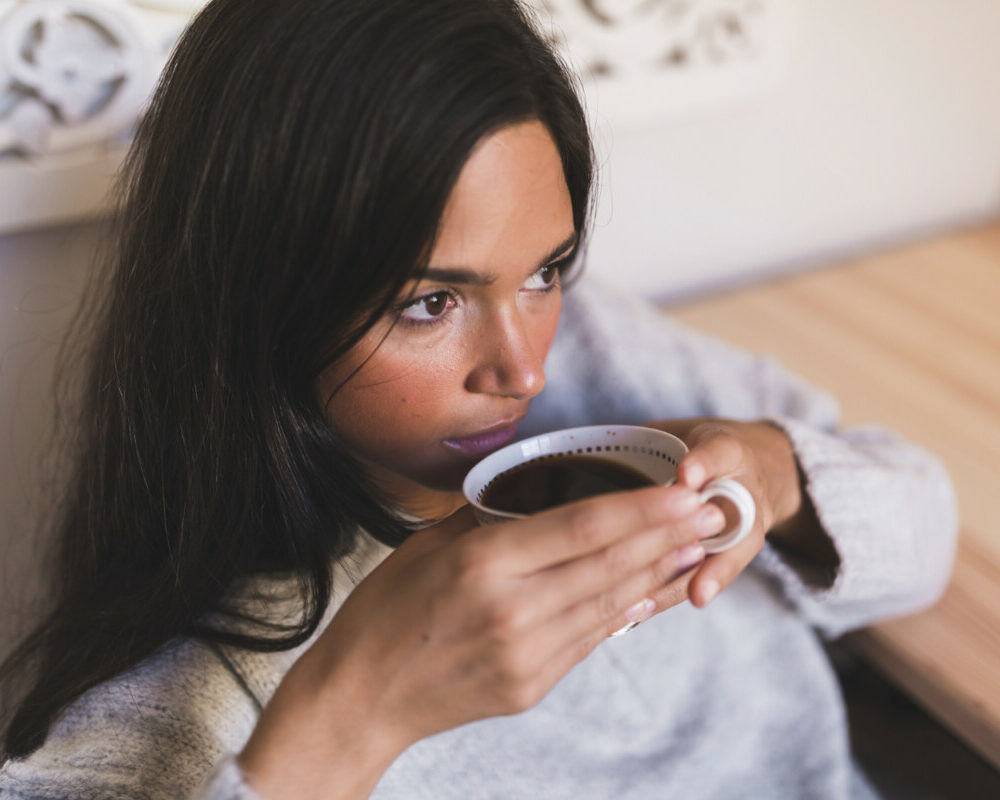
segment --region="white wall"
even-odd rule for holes
[[[37,597],[38,551],[43,539],[38,536],[38,524],[51,497],[42,489],[44,480],[42,462],[52,450],[48,447],[53,407],[52,387],[56,352],[68,320],[73,313],[91,265],[91,256],[103,226],[92,224],[52,231],[26,233],[0,237],[0,655],[29,612],[28,601]]]
[[[786,74],[775,91],[650,125],[629,124],[611,134],[601,126],[604,192],[591,254],[591,269],[658,298],[694,292],[789,267],[814,265],[840,255],[1000,214],[1000,0],[803,0]],[[52,362],[57,340],[80,290],[100,224],[0,237],[0,652],[18,607],[11,600],[30,596],[34,580],[34,531],[40,503],[38,462],[48,427]]]
[[[604,185],[591,252],[591,269],[660,299],[688,294],[782,270],[812,265],[950,227],[1000,215],[1000,1],[987,0],[804,0],[800,5],[783,82],[775,91],[729,106],[610,132],[600,125]]]

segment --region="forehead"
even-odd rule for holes
[[[533,262],[574,231],[572,203],[557,147],[547,128],[541,122],[529,121],[504,128],[484,138],[470,154],[449,197],[430,261],[431,266],[459,266],[497,271],[522,267],[524,261]]]

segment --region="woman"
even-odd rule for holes
[[[9,677],[32,676],[7,728],[0,786],[5,797],[589,797],[845,797],[863,791],[851,766],[837,686],[810,626],[829,634],[934,601],[947,578],[954,538],[954,507],[947,478],[932,458],[880,431],[838,432],[831,402],[773,365],[688,332],[602,286],[562,286],[586,236],[592,155],[583,114],[566,74],[512,0],[260,0],[216,0],[196,19],[179,44],[132,150],[119,244],[88,372],[75,471],[62,511],[55,608],[5,668]],[[571,424],[649,421],[688,440],[678,485],[605,496],[478,530],[456,490],[477,458],[522,434]],[[698,502],[696,489],[724,473],[745,483],[759,507],[757,529],[739,547],[706,559],[697,541],[725,525],[718,508]],[[610,642],[607,634],[636,620],[645,624]]]

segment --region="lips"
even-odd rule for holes
[[[510,422],[504,423],[485,429],[481,432],[470,436],[443,440],[445,446],[467,457],[476,457],[483,456],[511,442],[515,438],[520,418]]]

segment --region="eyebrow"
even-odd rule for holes
[[[430,267],[420,276],[420,280],[430,280],[442,282],[480,286],[490,285],[496,281],[498,277],[495,273],[480,273],[463,267]],[[533,272],[544,267],[568,249],[575,246],[578,240],[577,232],[574,232],[545,255],[532,271]]]

